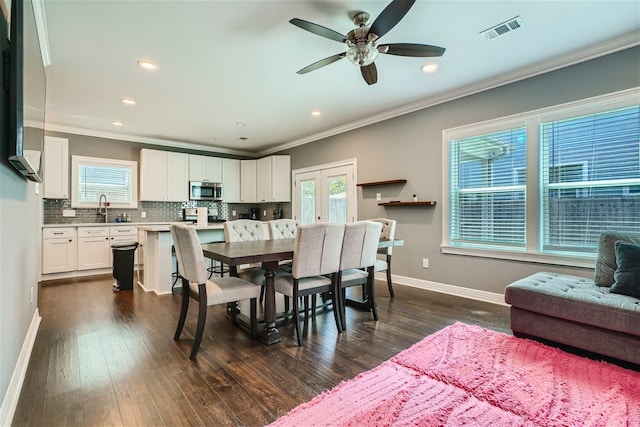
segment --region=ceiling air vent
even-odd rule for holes
[[[520,16],[515,17],[497,25],[484,31],[480,32],[480,35],[487,40],[490,40],[515,30],[524,26],[524,22]]]

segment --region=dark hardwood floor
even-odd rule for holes
[[[188,360],[196,318],[196,304],[192,305],[181,341],[173,341],[180,301],[180,294],[158,296],[135,287],[134,291],[112,292],[112,277],[104,277],[83,281],[75,280],[40,286],[39,309],[42,319],[13,422],[14,426],[83,426],[264,425],[287,413],[290,409],[339,383],[375,366],[428,335],[457,321],[510,333],[508,307],[495,305],[397,285],[394,300],[389,298],[385,283],[377,282],[380,321],[374,322],[369,313],[347,308],[347,332],[338,335],[331,311],[320,312],[304,334],[304,347],[296,346],[292,322],[280,325],[283,342],[270,346],[263,345],[226,319],[224,307],[211,307],[201,349],[195,362]]]

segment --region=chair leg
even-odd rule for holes
[[[313,294],[311,297],[311,313],[312,321],[314,321],[316,317],[316,312],[317,298],[317,294]]]
[[[289,297],[285,295],[284,298],[285,317],[285,318],[288,317],[289,310],[290,308]]]
[[[261,289],[260,293],[259,302],[262,303],[264,299],[265,291],[265,285],[261,285]]]
[[[299,346],[302,346],[302,338],[300,329],[301,325],[300,326],[299,311],[299,299],[295,293],[294,294],[293,298],[292,296],[293,302],[293,319],[295,323],[295,329],[297,340]]]
[[[257,336],[257,303],[255,298],[251,298],[253,299],[250,299],[250,329],[252,338],[256,338]]]
[[[181,310],[177,327],[174,336],[174,340],[179,340],[180,335],[183,329],[188,309],[190,296],[189,295],[189,288],[187,279],[182,279],[182,301]]]
[[[304,326],[303,330],[308,330],[308,324],[310,307],[309,302],[309,296],[307,295],[308,296],[304,296],[304,316],[303,320],[304,322]]]
[[[391,277],[391,272],[390,268],[391,264],[391,256],[387,254],[387,268],[386,273],[387,283],[391,299],[392,298],[394,298],[394,294]]]
[[[190,359],[195,359],[201,343],[206,322],[207,309],[207,305],[206,292],[205,284],[199,284],[200,295],[199,308],[198,321],[194,338],[194,342],[190,356]]]
[[[368,270],[368,277],[367,281],[368,293],[368,299],[373,317],[375,321],[378,321],[378,316],[376,304],[375,299],[375,293],[374,272],[374,268],[370,267]]]
[[[342,298],[341,283],[341,278],[339,272],[335,279],[333,284],[332,299],[333,312],[335,320],[338,333],[342,333],[345,329],[344,324],[344,318],[342,312],[344,301]]]

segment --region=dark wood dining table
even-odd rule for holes
[[[276,323],[275,295],[274,278],[280,261],[293,259],[295,239],[273,239],[275,240],[252,241],[248,242],[212,243],[202,245],[204,256],[234,267],[245,264],[251,264],[260,263],[265,273],[264,323],[265,327],[260,339],[266,344],[272,344],[282,341]],[[380,239],[379,248],[394,246],[402,246],[405,242],[399,239],[391,240]]]

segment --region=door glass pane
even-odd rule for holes
[[[347,200],[346,185],[347,179],[346,175],[339,175],[335,176],[327,177],[328,213],[328,222],[335,223],[346,223],[347,215]]]
[[[301,194],[300,192],[300,224],[310,224],[315,223],[316,209],[316,182],[313,178],[309,180],[302,180],[300,183]]]

